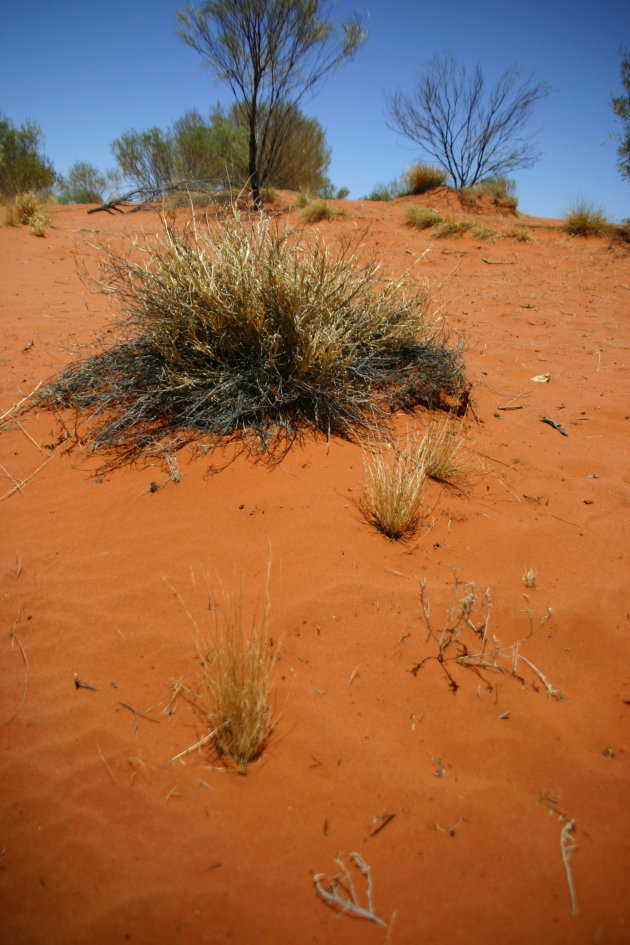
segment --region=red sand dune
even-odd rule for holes
[[[380,204],[345,202],[350,217],[319,226],[327,236],[369,224],[365,247],[379,256],[385,276],[398,274],[429,248],[412,275],[431,282],[434,305],[466,339],[466,364],[476,408],[464,421],[471,472],[468,490],[427,485],[425,523],[411,543],[391,542],[366,523],[358,508],[364,477],[360,447],[339,440],[307,442],[273,468],[241,456],[178,457],[181,481],[176,485],[161,467],[125,468],[94,478],[95,459],[50,447],[56,436],[53,417],[43,412],[0,436],[1,725],[0,885],[3,943],[341,943],[618,943],[630,941],[630,679],[629,436],[630,254],[604,238],[569,238],[555,221],[501,215],[486,206],[474,219],[502,233],[526,225],[535,240],[435,239],[404,224],[404,208],[410,201],[446,209],[447,198],[438,195]],[[77,277],[76,260],[94,260],[93,238],[121,246],[120,234],[160,228],[157,213],[88,216],[83,208],[55,208],[52,229],[40,240],[23,228],[0,228],[2,347],[0,413],[68,362],[75,342],[87,342],[106,321],[108,299],[88,291]],[[279,723],[262,757],[241,777],[202,749],[169,766],[169,760],[206,733],[183,698],[166,714],[175,679],[198,686],[193,626],[173,587],[199,621],[206,612],[206,582],[244,574],[247,609],[262,595],[271,553],[272,639],[281,642],[274,691]],[[422,617],[418,582],[424,579],[433,622],[440,627],[451,598],[454,571],[493,597],[490,632],[503,648],[528,635],[528,606],[537,632],[520,648],[522,682],[510,675],[450,665],[457,692],[437,660],[415,666],[438,651]],[[349,868],[354,851],[371,867],[374,912],[388,927],[333,911],[314,890],[314,875],[338,873],[337,854]],[[357,899],[366,906],[366,879],[353,869]],[[529,590],[521,583],[525,567],[535,569],[537,586]],[[532,666],[566,699],[552,698]],[[544,414],[560,423],[568,437],[540,420]],[[74,687],[74,673],[96,689]]]

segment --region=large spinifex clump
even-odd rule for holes
[[[233,208],[199,228],[194,221],[181,230],[167,225],[162,235],[135,240],[126,256],[103,252],[99,285],[109,293],[118,311],[113,334],[116,342],[74,362],[37,395],[37,405],[80,411],[79,435],[94,450],[112,450],[127,457],[170,450],[200,438],[256,437],[263,450],[308,428],[346,436],[376,419],[385,423],[389,408],[440,404],[444,395],[460,390],[463,380],[460,348],[450,348],[443,327],[428,316],[428,294],[425,286],[409,290],[407,277],[382,282],[376,265],[360,261],[358,241],[341,243],[332,251],[314,233],[301,239],[262,215],[250,219]]]

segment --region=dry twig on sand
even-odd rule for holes
[[[350,872],[338,855],[336,861],[343,873],[330,877],[326,874],[319,873],[314,876],[315,889],[325,902],[334,909],[339,910],[339,914],[345,913],[370,920],[383,928],[387,928],[386,923],[375,915],[372,900],[372,890],[371,869],[365,862],[359,853],[351,852],[350,858],[366,878],[367,886],[367,908],[359,905],[357,895]]]
[[[11,632],[11,646],[17,643],[24,663],[25,669],[24,683],[22,699],[19,705],[13,714],[1,724],[7,724],[15,719],[21,711],[25,703],[26,699],[28,686],[29,666],[25,650],[16,633],[16,627],[21,615],[19,613],[13,625]]]
[[[575,820],[570,820],[562,827],[560,844],[563,864],[565,869],[569,888],[571,903],[571,913],[572,917],[577,916],[578,912],[577,904],[570,863],[571,854],[578,849],[577,844],[573,843],[573,832],[575,828]]]
[[[438,653],[424,658],[412,667],[411,672],[415,676],[428,661],[436,660],[443,669],[452,690],[456,692],[459,686],[449,668],[449,664],[459,665],[473,670],[489,685],[482,674],[486,671],[494,671],[512,676],[525,683],[519,671],[519,661],[524,662],[543,685],[548,695],[560,701],[565,698],[564,693],[552,686],[542,672],[520,652],[521,647],[553,616],[550,607],[540,619],[538,626],[534,627],[534,612],[528,608],[524,611],[529,621],[529,631],[526,636],[507,646],[500,647],[496,637],[489,638],[489,626],[492,607],[492,600],[488,588],[480,599],[474,584],[462,582],[455,571],[452,592],[452,602],[441,629],[437,631],[432,624],[430,607],[426,594],[426,581],[419,581],[420,601],[423,618],[427,628],[427,641],[431,639],[437,643]]]

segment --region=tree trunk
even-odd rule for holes
[[[262,203],[260,195],[257,154],[256,116],[254,108],[250,117],[249,156],[248,171],[253,203],[258,211],[261,207]]]

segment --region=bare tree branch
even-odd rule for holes
[[[418,79],[412,95],[397,90],[389,98],[386,115],[389,127],[415,143],[449,173],[455,186],[459,188],[471,186],[484,177],[498,176],[519,168],[532,166],[539,157],[535,144],[525,134],[525,128],[537,103],[552,91],[545,82],[534,82],[533,76],[521,82],[521,70],[513,69],[505,71],[487,95],[484,77],[478,64],[470,74],[452,56],[432,57]]]

